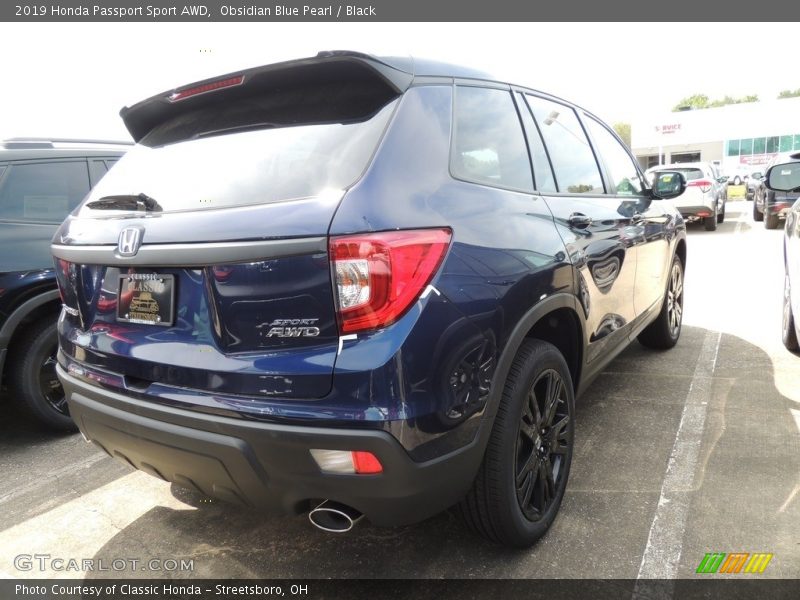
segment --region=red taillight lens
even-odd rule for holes
[[[383,472],[383,468],[380,462],[376,456],[370,452],[362,451],[352,451],[352,459],[355,473],[360,474],[375,474]]]
[[[245,76],[241,75],[186,89],[172,94],[167,98],[171,102],[176,102],[197,95],[217,90],[242,84]]]
[[[700,187],[700,192],[704,193],[708,192],[712,187],[712,183],[711,181],[700,179],[702,180],[694,180],[687,182],[687,187]]]
[[[387,326],[400,318],[418,297],[433,277],[441,263],[451,238],[451,231],[447,229],[431,229],[387,232],[347,236],[332,238],[330,244],[330,256],[332,261],[337,294],[341,333],[350,333]]]

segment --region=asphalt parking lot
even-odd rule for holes
[[[780,343],[781,298],[783,281],[782,231],[768,231],[752,220],[750,202],[741,201],[728,204],[728,217],[715,233],[690,225],[684,327],[677,348],[660,354],[634,344],[615,360],[578,402],[575,457],[563,506],[549,534],[529,551],[514,551],[494,546],[466,530],[455,515],[447,512],[415,526],[383,530],[363,521],[348,535],[332,535],[313,529],[305,516],[291,517],[257,514],[195,496],[116,462],[76,435],[51,435],[6,407],[0,430],[0,577],[252,577],[357,578],[361,577],[436,578],[631,578],[692,577],[706,552],[761,552],[774,554],[761,577],[800,578],[800,357],[788,353]],[[64,558],[138,559],[120,571],[65,571],[33,564],[30,571],[14,557],[39,553]],[[193,560],[191,570],[145,571],[141,564],[150,559]]]

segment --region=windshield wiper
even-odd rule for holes
[[[163,210],[156,200],[142,193],[135,195],[123,195],[107,196],[95,201],[89,202],[86,207],[97,210],[124,210],[148,212],[160,212]]]

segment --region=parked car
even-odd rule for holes
[[[54,429],[74,429],[75,425],[70,418],[63,391],[55,372],[57,343],[56,322],[61,308],[49,244],[58,226],[123,153],[126,146],[116,143],[81,140],[17,138],[4,141],[0,147],[0,381],[6,383],[12,399],[20,401],[27,410],[42,423]]]
[[[731,185],[741,185],[746,183],[750,176],[750,170],[746,166],[742,165],[728,170],[726,174],[727,183]]]
[[[753,213],[754,221],[764,221],[766,229],[776,229],[781,221],[785,219],[795,201],[800,197],[799,193],[770,190],[764,181],[755,191]],[[767,165],[766,170],[775,165],[789,162],[795,153],[791,152],[784,152],[773,157]]]
[[[752,171],[749,176],[746,183],[746,199],[749,201],[754,199],[757,191],[761,185],[761,182],[764,176],[762,170],[758,170],[756,171]]]
[[[782,340],[785,347],[794,352],[800,351],[800,329],[794,315],[800,314],[800,202],[795,202],[791,209],[787,212],[784,236],[784,262],[785,268],[782,331]],[[777,162],[767,169],[765,183],[769,190],[776,194],[796,193],[800,191],[800,152],[786,154],[783,162]]]
[[[702,162],[682,163],[652,167],[645,172],[650,175],[666,170],[682,173],[687,182],[686,191],[679,197],[672,201],[674,205],[688,222],[702,220],[707,231],[716,230],[717,225],[724,222],[726,211],[727,189],[726,177],[717,175],[710,163]]]
[[[57,231],[52,248],[64,301],[58,369],[73,416],[87,438],[134,467],[210,496],[250,506],[273,506],[294,514],[308,510],[312,523],[328,531],[347,531],[362,514],[379,526],[417,522],[457,504],[469,525],[488,538],[514,546],[529,546],[550,527],[564,494],[574,447],[574,399],[632,338],[651,348],[670,348],[681,332],[686,238],[684,220],[668,201],[687,187],[681,173],[664,172],[649,189],[636,161],[614,131],[585,110],[547,94],[493,80],[467,69],[418,60],[411,64],[344,51],[229,74],[158,94],[120,112],[137,144]]]

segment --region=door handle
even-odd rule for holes
[[[572,227],[579,228],[585,228],[589,227],[592,223],[592,219],[590,216],[580,213],[574,213],[569,216],[567,220],[568,224]]]

